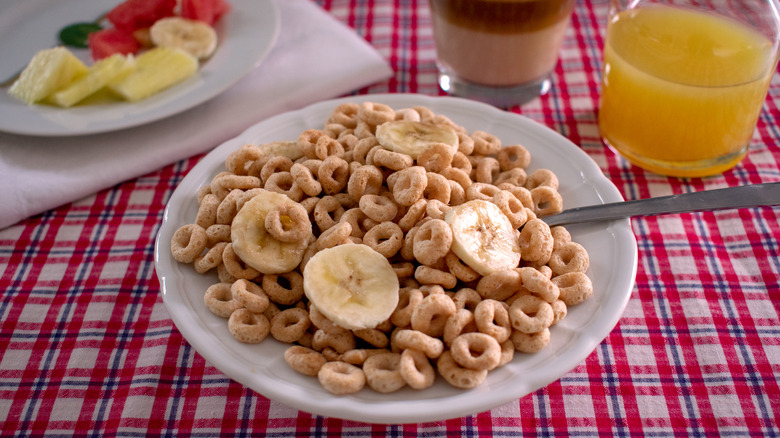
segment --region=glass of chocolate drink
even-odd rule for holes
[[[429,0],[437,55],[437,65],[439,72],[439,87],[449,94],[486,102],[501,107],[509,107],[525,103],[547,92],[550,87],[550,77],[557,63],[559,50],[575,4],[575,0]]]

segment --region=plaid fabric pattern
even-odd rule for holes
[[[195,352],[174,327],[160,297],[153,261],[153,245],[165,204],[181,179],[202,157],[197,156],[0,230],[0,431],[3,436],[60,435],[175,436],[259,435],[280,436],[554,436],[780,436],[780,317],[780,208],[767,208],[698,213],[636,219],[632,223],[640,247],[636,286],[620,323],[586,360],[555,382],[537,392],[487,412],[441,422],[398,425],[372,425],[310,415],[265,398],[226,377]],[[780,181],[780,79],[774,78],[748,157],[739,166],[721,176],[704,179],[678,180],[645,173],[603,147],[597,132],[596,115],[607,0],[583,0],[578,3],[549,95],[515,110],[562,133],[587,151],[628,200],[753,183]],[[395,69],[394,77],[357,93],[398,92],[438,94],[427,0],[316,0],[321,5],[372,43]]]

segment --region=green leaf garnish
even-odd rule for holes
[[[69,25],[62,29],[59,34],[59,38],[62,43],[67,46],[79,48],[88,48],[88,36],[92,33],[101,30],[101,26],[95,23],[75,23],[70,25]]]

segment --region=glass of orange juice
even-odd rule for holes
[[[780,31],[779,0],[715,0],[703,2],[696,0],[611,0],[604,52],[604,62],[599,110],[599,130],[604,141],[632,163],[656,173],[679,177],[698,177],[719,174],[735,166],[746,155],[772,76],[777,68]]]

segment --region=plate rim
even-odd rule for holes
[[[165,256],[164,249],[170,243],[163,241],[165,225],[178,198],[176,192],[190,177],[197,178],[197,172],[193,172],[209,155],[222,153],[240,142],[243,138],[272,125],[283,118],[303,116],[324,107],[335,108],[339,103],[348,102],[373,101],[386,103],[396,108],[399,102],[413,101],[420,105],[438,102],[468,108],[473,108],[520,122],[526,126],[532,126],[556,137],[569,145],[566,153],[571,153],[584,163],[589,177],[599,186],[597,192],[603,196],[602,202],[615,202],[623,199],[616,186],[604,176],[596,163],[580,148],[555,130],[519,114],[506,112],[483,103],[447,96],[432,96],[402,93],[350,96],[318,102],[297,110],[286,112],[259,122],[232,139],[225,142],[213,150],[189,171],[171,195],[163,215],[163,221],[156,237],[154,251],[156,272],[160,281],[160,292],[173,323],[187,341],[212,365],[230,378],[266,397],[302,411],[349,420],[382,424],[436,421],[476,414],[525,396],[558,380],[594,351],[616,326],[629,300],[635,281],[638,259],[638,247],[628,218],[609,222],[606,229],[616,236],[616,242],[622,242],[621,251],[629,250],[630,270],[621,275],[617,286],[622,290],[619,299],[611,301],[606,323],[600,324],[598,333],[589,333],[588,337],[566,353],[578,357],[577,361],[569,364],[563,372],[526,386],[522,394],[512,393],[494,397],[489,403],[483,403],[475,410],[473,406],[444,408],[435,405],[433,411],[409,410],[402,416],[393,413],[391,409],[396,402],[377,402],[370,405],[373,409],[344,411],[344,406],[339,404],[319,404],[315,397],[303,401],[282,389],[258,388],[255,382],[250,382],[249,376],[234,363],[226,363],[208,348],[204,351],[202,339],[192,341],[187,323],[171,307],[176,299],[167,288],[165,273],[160,271],[170,259],[170,255]],[[406,401],[415,407],[431,409],[430,400],[423,399]],[[455,399],[468,404],[470,391],[463,391]],[[350,397],[340,399],[350,401]]]

